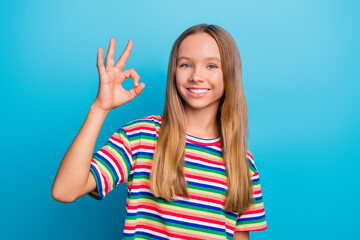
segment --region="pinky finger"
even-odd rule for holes
[[[101,47],[98,48],[97,61],[97,66],[99,74],[100,75],[104,74],[105,73],[105,69],[103,61],[103,51]]]

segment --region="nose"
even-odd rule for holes
[[[193,68],[193,70],[190,76],[189,81],[196,82],[202,82],[203,80],[203,78],[200,67],[197,67]]]

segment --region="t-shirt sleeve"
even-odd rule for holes
[[[115,132],[102,148],[92,155],[90,170],[94,176],[96,183],[97,188],[93,191],[89,192],[88,195],[98,200],[102,200],[108,193],[121,183],[127,182],[130,172],[132,168],[132,154],[130,142],[128,137],[123,127],[121,127]]]
[[[258,170],[257,169],[253,158],[250,152],[248,152],[247,155],[250,170],[253,192],[253,200],[248,211],[242,214],[239,214],[236,225],[235,231],[255,231],[266,230],[267,226],[263,201]]]

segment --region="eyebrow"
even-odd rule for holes
[[[215,57],[208,57],[204,59],[207,60],[214,60],[220,62],[221,62],[219,58]],[[181,61],[179,60],[184,59],[190,60],[190,58],[183,56],[182,56],[178,58],[177,57],[177,61]]]

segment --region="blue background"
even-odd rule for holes
[[[51,186],[62,158],[80,128],[97,93],[98,77],[96,66],[97,47],[102,47],[106,52],[111,36],[116,39],[115,58],[119,57],[130,38],[135,43],[126,68],[135,68],[146,86],[142,94],[127,104],[110,112],[103,125],[94,150],[98,150],[121,125],[135,119],[154,114],[162,114],[168,59],[173,42],[188,27],[201,23],[216,24],[228,30],[238,44],[243,64],[243,82],[248,104],[250,148],[259,169],[268,226],[268,230],[251,233],[251,239],[359,239],[358,223],[359,209],[357,202],[359,191],[357,176],[359,168],[359,103],[360,5],[358,1],[309,0],[295,1],[226,1],[95,1],[52,1],[38,0],[34,1],[0,1],[1,57],[1,176],[2,190],[0,228],[1,239],[121,239],[124,221],[126,185],[122,184],[101,201],[85,196],[68,205],[51,199]],[[133,86],[130,79],[124,84],[128,90]]]

